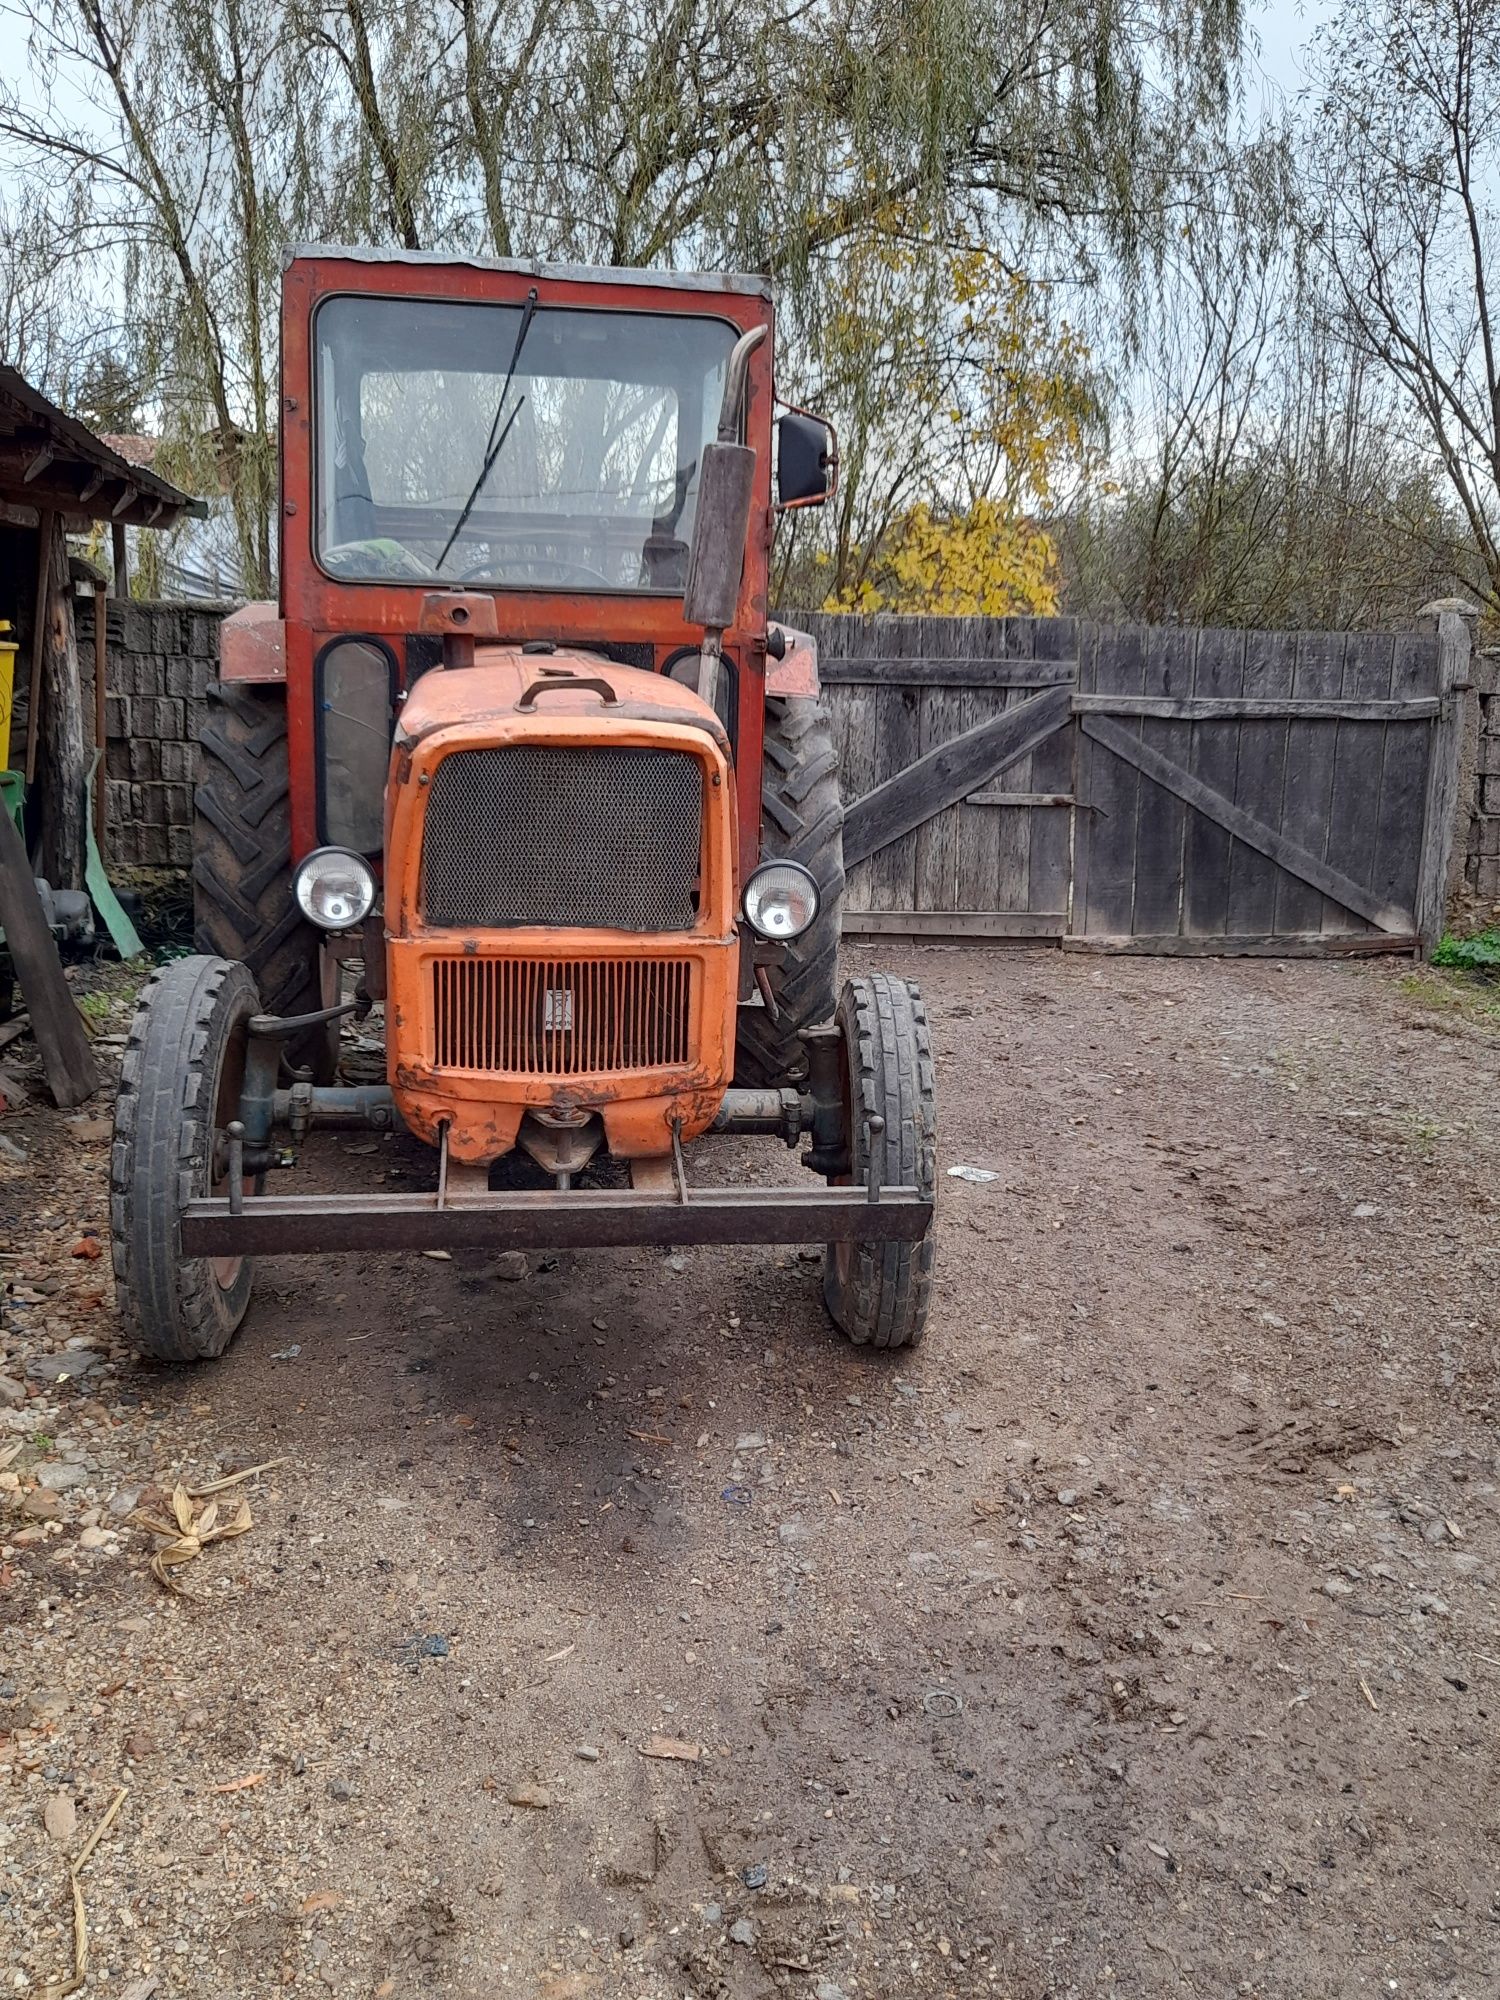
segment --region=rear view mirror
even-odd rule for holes
[[[788,410],[778,420],[777,475],[777,503],[782,509],[822,504],[832,492],[837,465],[836,441],[830,425],[800,410]]]

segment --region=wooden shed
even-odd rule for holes
[[[203,514],[204,506],[153,472],[132,462],[42,394],[13,369],[0,365],[0,621],[8,621],[16,651],[8,719],[8,748],[0,766],[24,774],[28,799],[27,833],[39,872],[58,888],[82,888],[86,863],[86,798],[90,766],[101,743],[107,668],[104,653],[105,619],[97,615],[94,658],[80,662],[72,599],[81,566],[69,558],[66,536],[89,534],[98,523],[109,526],[113,574],[84,570],[85,586],[126,594],[126,527],[168,529],[186,514]],[[0,687],[0,719],[7,705]]]

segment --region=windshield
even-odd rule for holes
[[[319,560],[337,578],[362,581],[418,580],[522,588],[682,593],[703,447],[715,436],[725,368],[737,328],[706,317],[537,307],[521,341],[524,307],[353,296],[327,300],[316,317],[317,526]]]

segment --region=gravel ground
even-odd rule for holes
[[[1500,1621],[1496,1403],[1500,1010],[1402,965],[1103,960],[1044,951],[925,950],[879,955],[924,984],[939,1054],[941,1165],[988,1169],[989,1181],[943,1177],[937,1297],[927,1344],[898,1358],[850,1351],[822,1319],[816,1267],[793,1253],[722,1251],[535,1259],[521,1279],[481,1256],[268,1263],[249,1322],[223,1362],[187,1372],[145,1366],[120,1345],[103,1259],[107,1102],[69,1120],[27,1098],[27,1044],[0,1056],[7,1294],[0,1360],[0,1993],[40,1990],[72,1962],[69,1861],[124,1787],[126,1798],[80,1874],[91,1940],[89,1993],[219,2000],[268,1995],[635,2000],[891,2000],[910,1995],[1494,1996],[1500,1984]],[[171,1598],[147,1568],[156,1539],[126,1517],[265,1460],[278,1462],[217,1496],[223,1521],[246,1499],[254,1525],[182,1566],[191,1602]],[[318,1185],[419,1185],[430,1163],[405,1141],[324,1140],[307,1164]],[[767,1179],[787,1169],[776,1146],[737,1150]]]

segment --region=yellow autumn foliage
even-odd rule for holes
[[[1052,320],[1048,288],[1003,267],[989,250],[971,250],[949,261],[948,278],[958,316],[958,336],[968,357],[970,384],[966,405],[949,411],[964,452],[991,460],[998,489],[1014,504],[1028,497],[1044,505],[1052,499],[1063,474],[1085,478],[1098,469],[1101,455],[1098,400],[1089,378],[1091,358],[1087,343],[1066,319]]]
[[[827,588],[824,609],[857,612],[893,611],[961,615],[1054,614],[1059,608],[1059,551],[1037,515],[1097,476],[1102,460],[1102,426],[1088,343],[1056,310],[1049,286],[1018,273],[987,247],[936,253],[922,266],[908,245],[879,236],[852,260],[827,328],[832,349],[851,355],[885,353],[884,409],[902,411],[917,446],[907,489],[928,494],[880,520],[868,518],[836,551],[813,558]],[[886,449],[901,447],[895,436],[880,440]]]
[[[1001,504],[986,497],[963,513],[941,517],[923,502],[912,508],[886,539],[886,545],[858,582],[826,598],[823,609],[862,612],[926,612],[941,615],[1053,615],[1059,607],[1057,550],[1052,538],[1032,521],[1011,513]]]

